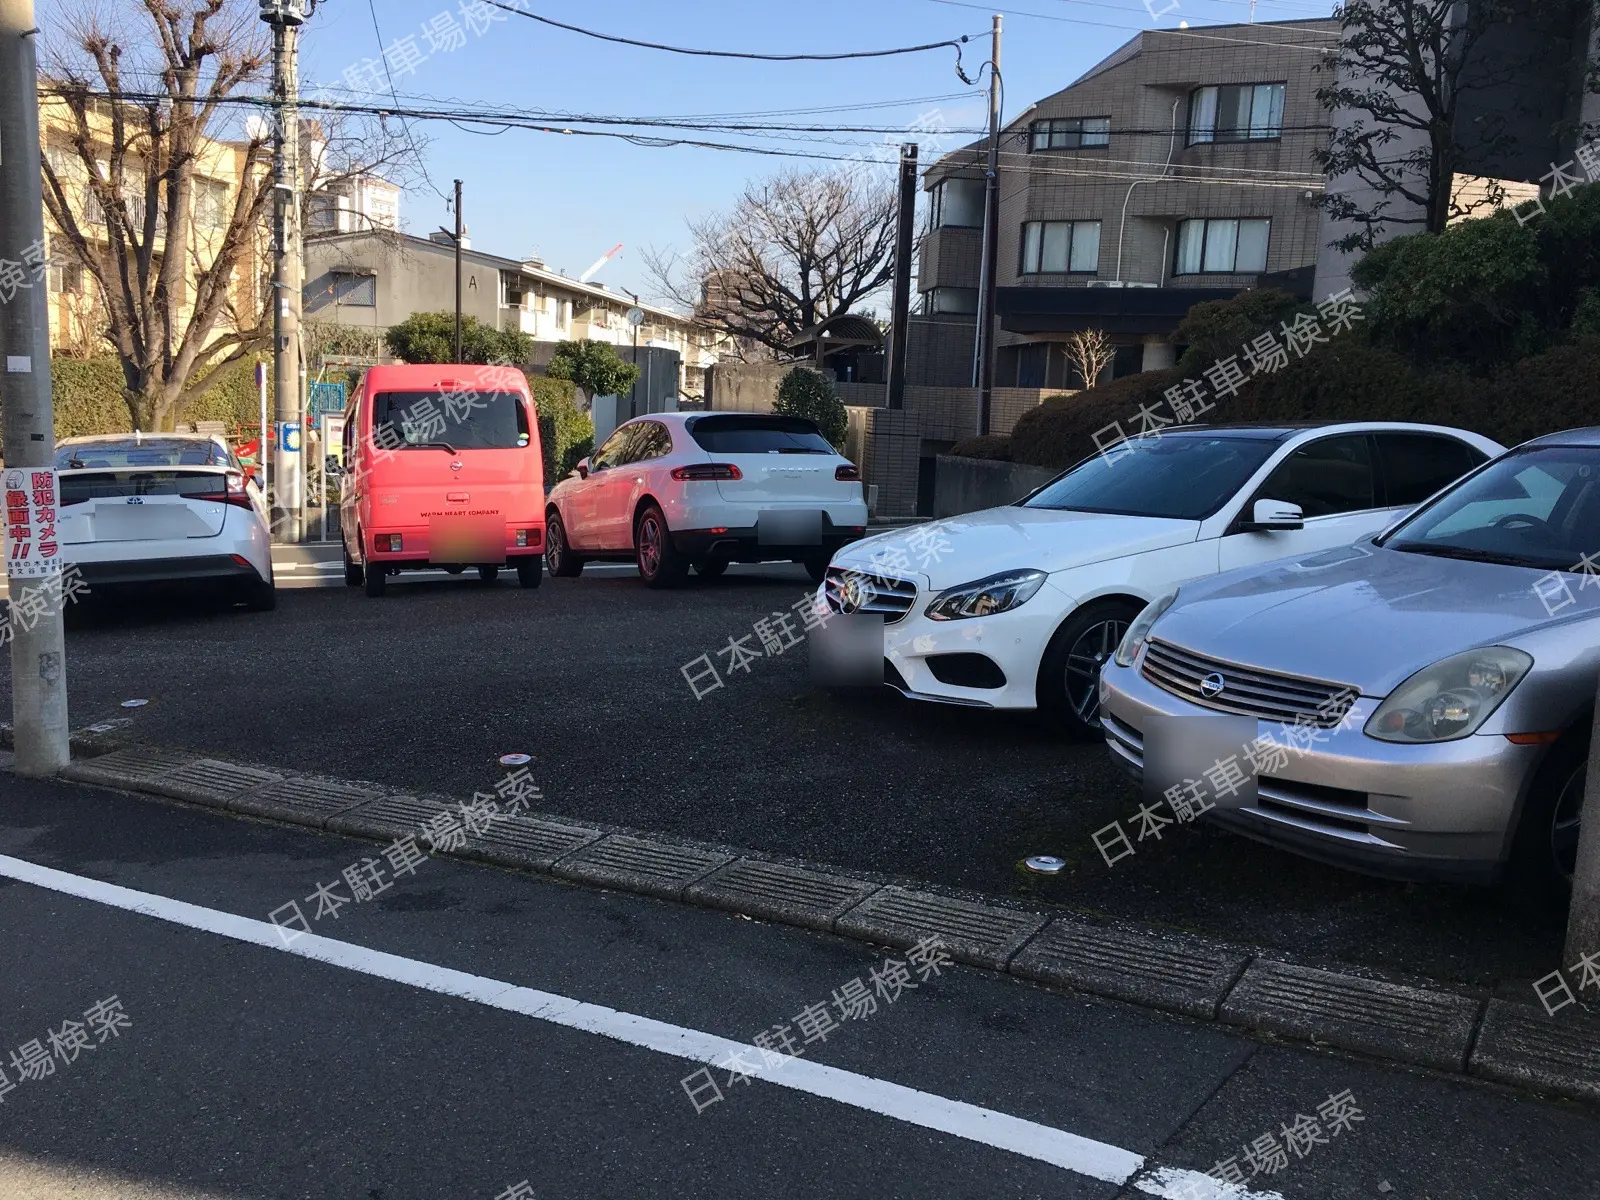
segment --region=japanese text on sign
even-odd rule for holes
[[[7,574],[12,578],[42,578],[58,574],[61,568],[57,529],[58,481],[56,471],[12,468],[4,473],[5,527],[5,549]]]

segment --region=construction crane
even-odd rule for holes
[[[598,260],[579,277],[579,282],[587,282],[596,274],[614,257],[622,250],[623,244],[619,243]]]

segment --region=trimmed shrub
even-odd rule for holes
[[[1203,302],[1191,307],[1175,331],[1174,342],[1188,347],[1177,366],[1186,378],[1196,378],[1215,360],[1239,354],[1242,348],[1264,332],[1277,330],[1301,311],[1315,313],[1315,306],[1301,302],[1287,292],[1272,288],[1252,288],[1226,300]]]
[[[777,414],[804,418],[813,421],[831,444],[842,451],[848,428],[848,416],[843,402],[837,397],[829,378],[807,367],[795,367],[785,374],[781,381],[773,411]]]
[[[451,363],[454,358],[454,314],[448,312],[414,313],[388,329],[384,336],[390,352],[406,363]],[[534,344],[531,336],[515,330],[500,330],[480,322],[475,317],[464,316],[462,326],[462,356],[466,363],[483,364],[494,362],[525,363],[532,357]]]
[[[972,437],[956,443],[948,453],[952,455],[995,461],[1012,462],[1013,446],[1011,436],[990,434]]]
[[[578,409],[574,396],[574,386],[570,381],[554,379],[543,376],[529,376],[528,380],[538,415],[546,483],[550,485],[569,474],[579,459],[591,453],[593,448],[593,426],[592,417]]]
[[[1142,407],[1162,405],[1164,391],[1182,380],[1177,370],[1162,370],[1129,375],[1076,394],[1049,397],[1019,417],[1011,435],[1013,462],[1063,469],[1098,451],[1095,435],[1118,423],[1129,437],[1139,432],[1138,414]],[[1107,445],[1114,437],[1106,434]]]

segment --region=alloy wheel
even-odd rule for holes
[[[1090,729],[1099,729],[1099,683],[1102,667],[1115,653],[1129,625],[1127,621],[1110,619],[1090,626],[1074,642],[1067,654],[1064,681],[1066,697],[1074,713]]]
[[[659,570],[662,557],[662,533],[658,523],[653,514],[645,517],[641,523],[638,542],[639,571],[648,578],[653,578]]]
[[[562,527],[559,523],[553,521],[548,524],[546,535],[546,558],[549,571],[552,575],[558,574],[562,566],[562,558],[566,551]]]

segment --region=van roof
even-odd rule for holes
[[[485,390],[527,390],[526,376],[519,368],[500,365],[478,364],[395,364],[374,366],[367,369],[366,378],[370,386],[385,389],[436,390],[458,391],[464,386]]]

